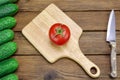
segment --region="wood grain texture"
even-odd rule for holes
[[[101,10],[112,10],[110,9],[120,10],[120,0],[99,0],[101,1],[97,0],[92,1],[94,0],[19,0],[18,4],[20,8],[21,11],[41,11],[50,4],[53,3],[57,5],[64,11],[83,11],[98,10],[96,11]]]
[[[84,31],[89,31],[87,30],[92,31],[102,31],[107,29],[107,25],[110,11],[102,11],[100,12],[65,12],[68,16],[76,22],[83,30]],[[20,11],[15,17],[17,20],[17,24],[15,28],[14,27],[14,31],[21,31],[31,20],[37,16],[40,12],[25,12],[21,11],[23,12]],[[116,16],[116,24],[117,22],[116,26],[116,29],[119,30],[120,30],[120,23],[119,25],[120,21],[120,12],[118,11],[115,12]]]
[[[71,19],[61,10],[55,5],[53,4],[51,4],[46,8],[36,17],[24,28],[23,28],[22,32],[25,37],[29,40],[40,53],[41,54],[51,63],[53,63],[59,59],[66,57],[71,59],[78,63],[79,65],[83,67],[83,68],[90,77],[95,78],[99,77],[100,73],[99,67],[88,59],[88,58],[84,56],[84,55],[79,47],[78,40],[79,42],[79,37],[81,36],[82,32],[82,30],[80,26],[79,26]],[[51,26],[52,25],[56,23],[60,23],[64,24],[68,26],[70,30],[70,38],[68,42],[65,45],[59,46],[56,45],[51,42],[48,36],[48,32]],[[96,69],[96,73],[93,74],[91,71],[92,68]],[[86,61],[86,63],[83,62]]]
[[[91,55],[105,54],[109,54],[110,52],[110,48],[109,44],[105,41],[106,32],[83,32],[81,37],[79,39],[79,45],[82,51],[85,55],[89,55],[93,54]],[[39,55],[39,53],[31,44],[22,34],[21,32],[15,32],[15,40],[13,41],[16,41],[18,45],[18,52],[17,50],[16,55]],[[117,32],[117,53],[120,54],[120,47],[119,49],[120,45],[120,32]]]
[[[79,64],[78,66],[74,61],[68,59],[64,59],[66,58],[60,60],[53,64],[48,63],[42,56],[13,56],[18,59],[20,65],[17,71],[16,72],[20,78],[19,80],[93,80],[93,79],[86,75],[86,74],[80,66],[79,68]],[[110,61],[109,57],[106,55],[101,55],[97,56],[93,55],[91,56],[92,55],[88,56],[86,56],[100,67],[101,73],[100,77],[97,79],[94,80],[113,80],[109,77],[110,69],[110,65],[109,61]],[[114,79],[115,80],[119,80],[120,78],[120,66],[119,68],[120,64],[119,65],[120,61],[120,56],[117,56],[118,70],[118,78]]]
[[[19,0],[17,4],[18,4],[20,9],[18,14],[14,17],[17,19],[17,24],[15,28],[14,29],[15,33],[15,37],[14,42],[15,40],[18,44],[18,48],[19,48],[14,57],[18,59],[19,61],[19,68],[16,72],[19,76],[20,80],[93,80],[93,79],[88,76],[87,75],[83,70],[83,69],[79,67],[76,63],[70,60],[66,59],[62,59],[53,64],[48,63],[39,53],[27,40],[21,33],[22,29],[35,17],[46,7],[51,3],[54,3],[59,7],[70,17],[79,25],[80,25],[84,32],[83,32],[81,37],[79,41],[79,44],[82,51],[86,56],[100,67],[101,73],[100,78],[94,80],[97,80],[120,80],[120,67],[119,69],[120,63],[120,54],[120,26],[120,11],[119,13],[120,7],[120,0],[100,0],[102,1],[96,0]],[[110,48],[108,43],[106,43],[105,39],[106,35],[107,23],[109,15],[111,9],[115,9],[116,18],[117,24],[117,51],[118,55],[117,56],[118,78],[114,79],[113,79],[109,77],[110,69],[110,57],[109,52],[110,54]]]

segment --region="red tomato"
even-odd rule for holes
[[[57,24],[53,24],[50,29],[49,32],[49,37],[51,40],[53,42],[58,45],[63,45],[64,44],[69,40],[70,36],[70,32],[69,28],[65,25],[60,23],[55,23]]]

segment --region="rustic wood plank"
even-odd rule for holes
[[[109,44],[105,41],[107,25],[107,23],[109,15],[111,9],[115,9],[117,25],[117,31],[118,29],[117,36],[117,53],[120,54],[120,23],[120,14],[118,10],[120,10],[120,0],[112,0],[114,1],[108,0],[100,0],[102,1],[95,0],[97,1],[89,0],[19,0],[17,4],[19,5],[20,10],[18,14],[14,17],[17,19],[17,24],[15,28],[14,27],[14,31],[21,31],[24,27],[45,8],[51,3],[54,3],[60,8],[69,16],[79,25],[81,26],[84,31],[79,41],[79,43],[80,47],[83,52],[88,58],[99,66],[101,70],[101,73],[100,78],[94,80],[111,80],[109,76],[110,70],[110,55],[109,57],[110,49]],[[21,33],[22,32],[15,32],[15,40],[18,44],[18,51],[14,54],[18,56],[13,56],[19,60],[20,65],[16,73],[18,74],[20,78],[19,80],[82,80],[93,80],[93,79],[88,76],[83,70],[81,67],[80,67],[74,62],[68,59],[62,59],[53,64],[48,63],[39,53],[26,39]],[[114,79],[115,80],[120,80],[120,70],[119,66],[120,60],[120,55],[117,56],[118,72],[118,78]]]
[[[66,57],[70,58],[74,60],[80,65],[81,65],[88,75],[92,77],[92,78],[96,78],[100,75],[100,71],[97,65],[96,65],[86,58],[83,53],[82,53],[78,43],[80,35],[82,34],[82,30],[80,26],[79,26],[72,20],[66,15],[58,8],[53,4],[50,5],[40,14],[22,30],[22,32],[26,37],[34,46],[49,62],[53,63],[59,59],[65,57]],[[49,38],[48,33],[50,26],[58,22],[63,23],[69,26],[71,32],[71,36],[69,41],[68,41],[66,45],[62,45],[61,47],[55,45],[50,42]],[[90,71],[90,70],[93,67],[98,71],[94,74],[93,75]],[[87,64],[86,65],[83,61],[82,63],[81,60],[86,61]]]
[[[19,13],[15,15],[16,21],[17,19],[17,24],[14,28],[14,31],[22,31],[23,28],[34,18],[40,13],[38,12],[17,12]]]
[[[82,80],[80,79],[85,80],[93,80],[93,79],[88,76],[83,70],[80,66],[78,66],[75,62],[68,59],[64,59],[66,58],[60,60],[53,64],[48,63],[42,56],[16,56],[14,57],[18,59],[20,65],[19,66],[18,70],[15,72],[18,74],[20,79],[18,80]],[[93,56],[95,55],[91,56],[92,55],[88,56],[86,56],[96,64],[98,65],[101,71],[101,74],[99,78],[94,80],[110,80],[112,79],[109,76],[110,71],[110,67],[109,60],[110,62],[109,56],[105,55]],[[119,65],[120,61],[120,54],[118,57],[117,55],[118,71],[118,78],[117,78],[114,80],[119,80],[120,78],[120,66],[119,68],[120,64]]]
[[[80,25],[83,30],[93,30],[91,31],[96,30],[106,30],[107,28],[108,19],[109,15],[110,12],[66,12],[67,15],[71,18],[79,25]],[[15,17],[17,20],[17,24],[15,28],[13,29],[16,31],[21,31],[33,18],[37,16],[40,12],[19,12]],[[117,30],[120,30],[120,14],[117,10],[116,15],[116,26]]]
[[[83,32],[82,36],[80,38],[79,43],[80,47],[84,54],[108,54],[110,53],[110,49],[109,44],[105,41],[106,33],[107,32]],[[18,48],[19,48],[17,52],[15,53],[17,54],[21,55],[19,54],[25,55],[29,54],[34,55],[38,55],[39,53],[28,41],[22,34],[21,32],[15,32],[15,38],[14,42],[15,40],[18,44]],[[120,47],[119,49],[120,45],[120,32],[117,32],[117,53],[120,54]]]
[[[18,46],[18,48],[16,52],[16,54],[22,54],[26,55],[27,54],[35,54],[33,55],[39,54],[37,50],[30,44],[32,43],[29,43],[27,39],[23,36],[21,32],[15,32],[15,36],[14,41],[17,42]]]
[[[109,0],[104,0],[98,1],[100,0],[93,0],[95,1],[91,0],[19,0],[18,4],[20,8],[20,11],[41,11],[50,4],[53,3],[60,7],[62,10],[67,11],[81,11],[96,10],[112,10],[110,9],[120,10],[120,0],[111,0],[113,1]]]

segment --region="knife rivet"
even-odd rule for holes
[[[113,58],[113,60],[116,60],[116,58]]]
[[[116,74],[116,71],[113,71],[114,74]]]

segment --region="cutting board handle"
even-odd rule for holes
[[[78,54],[77,52],[76,56],[74,52],[72,56],[70,55],[66,57],[68,57],[78,63],[86,72],[90,77],[95,78],[99,77],[100,73],[100,70],[97,65],[92,62],[87,58],[85,57],[81,51],[76,51],[80,53]],[[94,72],[93,73],[93,71],[94,71]]]

